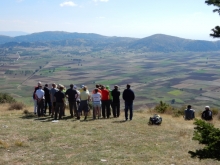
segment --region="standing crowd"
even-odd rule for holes
[[[76,85],[70,84],[70,88],[66,90],[64,86],[60,84],[56,85],[54,82],[52,86],[51,90],[46,83],[44,87],[43,87],[41,82],[38,82],[38,84],[35,88],[33,93],[34,107],[34,113],[40,117],[47,115],[47,107],[49,110],[49,114],[54,120],[61,119],[65,114],[66,105],[68,104],[71,118],[77,117],[75,118],[79,120],[83,113],[84,115],[84,120],[87,120],[88,113],[90,109],[89,103],[92,102],[93,115],[93,119],[110,118],[111,114],[115,118],[120,116],[120,98],[121,94],[117,85],[115,85],[113,90],[108,86],[97,84],[95,88],[91,93],[86,86],[82,85],[79,90]],[[128,110],[129,112],[129,119],[132,120],[133,116],[133,102],[135,98],[135,93],[130,89],[131,85],[127,84],[126,88],[123,92],[122,95],[125,105],[125,120],[128,120]]]

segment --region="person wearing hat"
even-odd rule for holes
[[[78,96],[76,97],[77,111],[78,113],[78,109],[80,104],[80,91],[78,90],[76,85],[75,84],[73,88],[76,90]]]
[[[78,114],[77,119],[80,120],[80,116],[82,112],[83,110],[84,112],[84,116],[85,116],[84,120],[88,119],[87,118],[87,117],[89,110],[88,103],[90,99],[90,94],[86,91],[88,91],[86,85],[85,87],[84,85],[83,90],[84,91],[80,92],[80,98],[81,102],[80,100],[80,105],[78,109]]]
[[[59,112],[59,119],[61,119],[63,115],[64,106],[65,102],[65,94],[62,92],[64,88],[64,86],[60,85],[59,87],[59,91],[54,94],[55,102],[56,102],[55,113],[54,120],[57,120],[57,115]]]
[[[134,94],[133,90],[130,89],[130,85],[128,83],[126,87],[126,88],[128,88],[123,91],[123,99],[125,102],[125,119],[127,122],[128,118],[128,108],[130,111],[130,120],[132,120],[133,116],[133,102],[135,98],[135,94]]]
[[[44,116],[44,99],[45,99],[44,95],[45,93],[43,89],[42,91],[42,86],[40,83],[38,87],[39,89],[36,91],[35,96],[35,97],[37,101],[37,111],[38,117]]]
[[[115,85],[113,90],[112,91],[113,105],[113,117],[119,117],[120,115],[120,90],[119,92],[118,87],[119,86]]]
[[[202,113],[201,117],[203,120],[207,120],[208,121],[213,119],[212,116],[212,111],[211,111],[209,106],[205,106],[205,109]]]
[[[184,112],[185,114],[184,119],[187,120],[193,120],[195,117],[195,111],[192,109],[190,108],[193,106],[189,105],[188,104],[187,109],[186,108]]]

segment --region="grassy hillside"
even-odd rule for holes
[[[8,111],[8,105],[4,104],[0,109],[0,160],[1,164],[84,164],[132,164],[165,165],[175,164],[196,165],[205,165],[210,164],[215,165],[219,164],[219,161],[191,159],[187,151],[197,149],[201,147],[196,141],[192,141],[193,129],[194,128],[193,121],[185,121],[181,118],[176,118],[166,115],[162,115],[163,121],[162,126],[147,126],[148,118],[153,114],[147,111],[134,112],[134,121],[123,122],[123,112],[120,117],[116,119],[94,120],[90,120],[86,122],[66,118],[57,123],[52,123],[50,118],[45,117],[40,119],[22,114],[23,111]],[[216,118],[213,122],[216,127],[220,128],[220,123]],[[26,109],[32,112],[33,107],[26,107]]]

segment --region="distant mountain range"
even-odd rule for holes
[[[30,34],[25,32],[19,31],[0,31],[0,35],[9,36],[10,37],[14,37],[23,35],[27,35]]]
[[[129,51],[134,51],[138,50],[140,52],[174,52],[191,51],[195,52],[210,51],[220,51],[220,41],[210,42],[212,41],[195,40],[185,39],[177,37],[161,34],[157,34],[144,38],[140,39],[136,38],[120,37],[109,37],[91,33],[73,33],[57,31],[50,31],[44,32],[36,33],[14,37],[5,36],[0,34],[0,47],[31,47],[46,46],[50,47],[57,46],[88,46],[92,48],[92,50],[113,49],[113,50],[117,49]]]

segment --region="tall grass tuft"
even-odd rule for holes
[[[13,102],[15,103],[11,103],[9,106],[9,110],[22,110],[25,106],[26,105],[21,102]]]

